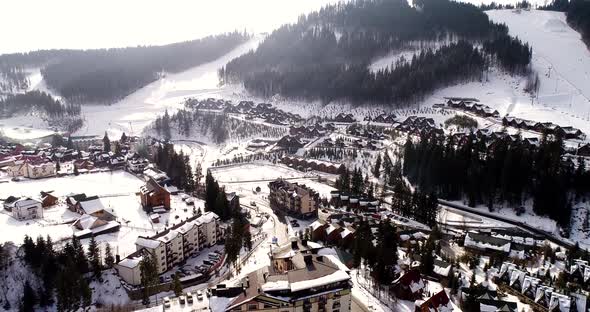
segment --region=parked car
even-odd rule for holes
[[[192,293],[188,292],[186,295],[187,301],[190,304],[194,303],[193,302],[193,297]]]
[[[164,303],[164,307],[166,308],[170,308],[171,304],[170,303],[170,298],[168,297],[164,297],[163,301]]]
[[[197,300],[202,301],[203,299],[203,295],[201,290],[198,290],[196,294],[197,294]]]
[[[203,260],[203,263],[206,265],[212,266],[213,264],[214,263],[208,260]]]
[[[255,201],[251,201],[250,204],[252,206],[256,207],[256,202]]]
[[[183,305],[186,303],[186,297],[184,296],[180,296],[179,299],[180,304]]]

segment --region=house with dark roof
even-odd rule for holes
[[[409,300],[413,301],[416,300],[421,299],[424,291],[425,285],[418,270],[412,269],[407,272],[394,281],[392,286],[389,290],[398,298],[402,300]]]
[[[170,207],[170,192],[163,186],[150,177],[147,181],[145,185],[140,187],[140,195],[141,203],[144,209],[151,211],[155,207],[162,207],[169,211]]]
[[[449,312],[454,310],[453,306],[449,298],[444,289],[431,297],[425,300],[417,300],[415,303],[415,312]]]

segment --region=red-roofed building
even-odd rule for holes
[[[424,290],[425,284],[421,277],[419,271],[413,269],[407,272],[396,280],[393,283],[391,290],[397,298],[404,300],[416,300],[421,299]]]
[[[450,300],[444,290],[442,290],[436,294],[424,301],[419,300],[415,302],[415,312],[443,312],[454,311]]]

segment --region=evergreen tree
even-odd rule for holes
[[[103,138],[103,148],[104,152],[110,152],[111,150],[111,144],[110,140],[106,131],[105,130],[105,134]]]
[[[152,255],[148,253],[145,253],[143,258],[140,263],[141,280],[141,284],[143,288],[143,295],[142,302],[145,306],[150,303],[149,296],[151,292],[151,288],[158,283],[158,273],[156,261]]]
[[[29,282],[27,280],[24,285],[23,292],[23,296],[21,302],[21,306],[19,310],[19,311],[26,312],[34,312],[35,310],[34,306],[37,304],[37,297]]]
[[[112,253],[111,247],[110,244],[107,243],[105,249],[105,263],[108,269],[109,268],[113,268],[115,261],[115,259]]]
[[[91,269],[95,278],[100,279],[102,266],[100,255],[100,251],[97,243],[94,237],[95,236],[92,236],[89,243],[88,250],[88,261],[89,259]]]
[[[174,274],[173,286],[173,290],[175,294],[176,297],[178,297],[182,295],[183,293],[183,288],[181,284],[180,279],[178,274]]]
[[[373,173],[375,177],[379,178],[380,176],[381,165],[382,159],[381,160],[381,156],[380,152],[377,156],[377,158],[373,169]]]

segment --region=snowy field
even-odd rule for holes
[[[73,231],[71,226],[65,222],[80,216],[68,210],[65,203],[65,197],[70,194],[84,193],[88,196],[98,195],[105,209],[113,212],[117,217],[117,221],[122,224],[119,232],[101,235],[96,240],[100,242],[107,242],[112,245],[119,254],[123,257],[136,250],[134,244],[138,235],[150,236],[170,225],[176,224],[193,215],[193,209],[204,209],[204,202],[196,198],[194,206],[187,206],[178,195],[171,196],[171,211],[161,215],[160,223],[154,225],[143,210],[137,193],[144,182],[135,176],[123,171],[85,174],[65,177],[15,182],[11,181],[0,185],[0,200],[9,196],[21,196],[38,197],[41,191],[51,191],[60,198],[57,205],[44,209],[44,219],[22,221],[18,221],[4,213],[0,214],[0,242],[10,241],[21,244],[25,235],[36,237],[40,235],[45,236],[49,235],[55,240],[72,237]]]
[[[226,189],[241,192],[250,191],[254,189],[258,186],[261,188],[261,192],[268,194],[268,183],[278,178],[288,178],[289,182],[303,184],[319,193],[321,197],[330,198],[330,192],[336,189],[328,185],[313,180],[310,178],[316,178],[315,172],[312,174],[298,171],[283,165],[267,163],[249,163],[247,164],[235,165],[224,167],[211,168],[212,173],[221,185],[226,186]]]

